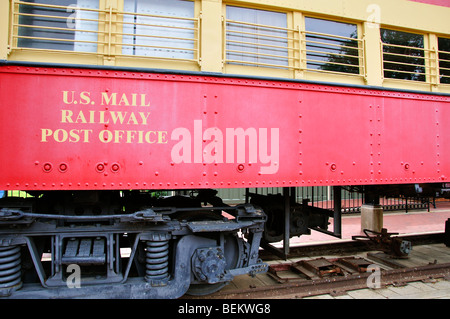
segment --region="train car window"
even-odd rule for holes
[[[276,12],[231,6],[227,6],[226,11],[226,55],[227,63],[245,65],[250,65],[264,67],[273,67],[277,68],[289,65],[288,50],[288,41],[287,18],[286,13]]]
[[[450,39],[448,38],[438,38],[439,61],[440,77],[440,83],[450,84]]]
[[[384,76],[388,78],[419,81],[425,81],[425,60],[424,39],[423,35],[400,31],[392,30],[381,28],[380,33],[383,46],[383,60]]]
[[[127,55],[156,57],[178,59],[193,59],[195,55],[195,31],[194,10],[194,1],[170,0],[124,0],[124,6],[122,54]]]
[[[359,43],[357,33],[357,24],[352,24],[339,22],[308,17],[305,17],[305,27],[306,57],[308,69],[360,74],[359,59]]]
[[[89,52],[97,52],[98,24],[98,1],[84,0],[27,0],[20,4],[19,11],[17,42],[18,47],[38,49],[61,50]]]

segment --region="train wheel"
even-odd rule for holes
[[[242,262],[241,255],[242,257],[243,245],[242,240],[235,234],[226,234],[225,237],[224,251],[224,255],[226,262],[226,269],[233,269],[239,267]],[[230,282],[221,282],[214,284],[192,284],[187,292],[187,294],[195,296],[199,296],[208,295],[218,291],[227,285]]]
[[[239,267],[242,263],[242,259],[241,257],[244,249],[242,239],[238,237],[236,233],[228,233],[224,236],[225,241],[224,246],[224,255],[226,262],[226,269],[233,269]],[[194,296],[199,296],[208,295],[218,291],[227,285],[229,282],[220,282],[215,284],[192,284],[186,294]],[[207,212],[190,212],[188,213],[184,212],[176,217],[178,220],[195,221],[216,220],[220,220],[224,217],[213,213]]]

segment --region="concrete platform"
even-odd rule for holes
[[[434,282],[426,283],[420,281],[416,282],[412,282],[407,285],[400,287],[391,287],[376,289],[362,289],[350,291],[346,294],[341,296],[332,296],[329,294],[315,296],[303,298],[304,299],[450,299],[450,281],[442,279]]]
[[[430,211],[424,210],[417,210],[405,212],[401,211],[392,212],[390,211],[383,213],[383,228],[387,229],[389,233],[399,233],[399,235],[411,235],[427,233],[445,232],[445,221],[450,218],[450,202],[436,202],[436,208],[430,208]],[[352,214],[350,215],[343,215],[342,220],[342,239],[337,238],[315,231],[311,231],[311,235],[305,235],[298,238],[293,238],[289,241],[291,246],[308,245],[319,243],[334,242],[342,240],[351,240],[352,236],[361,235],[361,214]],[[328,229],[333,230],[333,220],[330,219],[331,223]],[[277,246],[282,244],[280,242]]]

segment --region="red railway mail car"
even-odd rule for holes
[[[0,189],[7,195],[0,199],[0,296],[11,298],[59,298],[82,297],[121,298],[177,298],[185,294],[204,295],[220,289],[238,275],[265,272],[268,266],[258,258],[259,247],[274,248],[271,243],[310,233],[312,229],[340,237],[340,188],[365,191],[367,203],[375,205],[381,193],[408,190],[434,193],[450,180],[450,108],[450,7],[440,1],[343,1],[285,2],[281,5],[270,1],[140,0],[91,1],[13,0],[0,3],[0,134]],[[297,202],[297,188],[323,185],[334,189],[334,211]],[[225,189],[245,189],[245,199],[236,205],[225,201],[220,192]],[[334,230],[327,230],[332,217]]]

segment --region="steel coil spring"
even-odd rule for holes
[[[5,289],[12,288],[13,291],[20,288],[22,284],[21,279],[21,259],[20,246],[9,246],[5,247],[0,247],[0,289]]]
[[[169,240],[161,236],[155,240],[147,241],[146,244],[146,274],[145,279],[153,284],[163,284],[168,281],[169,275]]]

